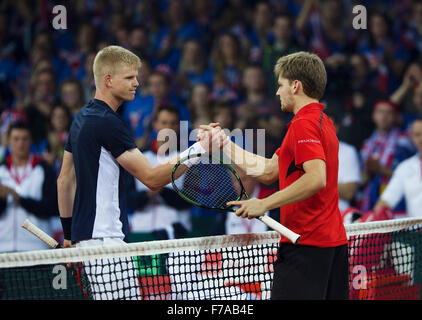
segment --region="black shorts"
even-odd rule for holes
[[[278,250],[276,262],[274,264],[274,275],[271,296],[272,300],[292,299],[297,300],[303,300],[307,299],[320,300],[330,299],[345,300],[349,299],[349,277],[348,248],[347,244],[342,246],[326,248],[288,244],[282,243]]]

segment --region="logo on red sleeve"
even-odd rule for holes
[[[301,139],[303,140],[299,140],[297,141],[298,145],[300,143],[320,143],[318,144],[322,143],[318,140],[312,139]]]

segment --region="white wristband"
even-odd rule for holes
[[[206,153],[206,151],[199,142],[197,142],[180,154],[180,160],[189,156],[193,156],[193,158],[191,159],[186,160],[182,163],[189,167],[200,162],[201,157],[199,157],[195,156],[198,154],[202,154],[201,155]]]

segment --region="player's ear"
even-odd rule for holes
[[[292,83],[292,90],[295,95],[296,92],[297,94],[301,85],[302,85],[300,81],[296,80],[295,79]]]
[[[106,87],[108,87],[112,86],[112,78],[110,74],[106,74],[104,77],[104,83]]]

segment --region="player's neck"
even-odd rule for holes
[[[318,103],[320,102],[316,99],[307,97],[297,98],[293,112],[296,115],[299,110],[300,110],[307,105],[313,103]]]
[[[119,108],[123,101],[119,100],[121,99],[116,99],[114,96],[105,94],[99,90],[96,90],[94,98],[105,102],[113,111],[117,112],[118,107]]]

